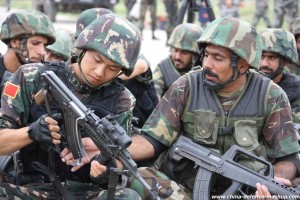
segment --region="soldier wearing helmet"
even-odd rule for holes
[[[298,114],[300,111],[300,77],[297,76],[289,72],[285,72],[283,69],[291,63],[296,64],[298,61],[298,57],[294,35],[291,32],[280,29],[270,28],[271,29],[266,29],[260,32],[260,35],[262,39],[262,46],[263,50],[260,65],[259,70],[265,74],[282,88],[286,93],[289,99],[291,106],[293,114],[293,123],[300,123],[300,114]]]
[[[7,51],[4,55],[0,55],[0,74],[1,92],[5,81],[1,81],[6,70],[8,74],[4,76],[9,78],[11,73],[15,72],[22,64],[33,62],[41,62],[45,53],[45,46],[54,43],[55,40],[54,29],[53,25],[46,15],[38,11],[32,10],[19,10],[8,15],[6,19],[2,24],[1,28],[0,37],[1,41],[5,43],[8,47]],[[5,77],[4,80],[8,80]]]
[[[141,128],[154,109],[158,102],[156,91],[154,84],[152,80],[152,72],[150,67],[150,63],[144,55],[140,54],[134,68],[134,70],[130,76],[123,74],[118,77],[124,80],[124,84],[129,91],[133,94],[136,99],[136,104],[133,110],[133,117],[134,115],[133,125],[139,128]],[[94,9],[89,9],[82,12],[79,16],[76,25],[76,30],[75,37],[77,38],[79,34],[83,31],[83,29],[91,23],[95,19],[103,15],[103,14],[112,13],[110,10],[102,8],[92,8]]]
[[[190,71],[195,64],[195,62],[199,55],[199,50],[198,50],[196,41],[201,35],[203,31],[201,27],[195,24],[188,23],[182,24],[176,26],[169,38],[168,43],[171,48],[171,55],[167,58],[163,60],[158,64],[153,73],[153,78],[157,93],[160,99],[168,89],[173,83],[176,80],[182,75]]]
[[[293,126],[290,105],[287,97],[283,90],[270,79],[249,68],[254,68],[258,69],[261,57],[262,44],[260,36],[249,23],[233,17],[226,17],[216,19],[208,25],[197,42],[199,47],[202,65],[202,69],[192,71],[178,78],[165,94],[146,122],[142,129],[142,135],[134,135],[129,150],[133,157],[140,160],[152,158],[157,161],[157,167],[168,175],[170,179],[168,179],[160,173],[152,169],[146,168],[140,169],[141,174],[145,174],[152,183],[159,182],[162,186],[164,193],[164,198],[171,199],[190,199],[193,193],[195,180],[198,169],[193,161],[188,159],[170,160],[173,156],[168,154],[174,151],[174,144],[179,137],[186,137],[194,142],[223,154],[233,145],[238,145],[255,154],[273,162],[275,169],[275,176],[283,177],[290,180],[295,177],[299,167],[299,162],[297,155],[300,148],[295,130]],[[224,192],[228,186],[222,177],[217,177],[208,191]],[[263,167],[261,163],[240,158],[240,162],[253,170],[260,171]],[[133,178],[128,186],[139,191],[141,196],[147,198],[147,193],[144,194],[140,184]],[[92,169],[100,165],[96,160],[91,163]],[[170,181],[176,181],[182,188]],[[191,195],[186,197],[185,190]],[[261,188],[259,187],[259,194],[261,193]]]
[[[76,199],[75,194],[80,195],[80,198],[92,198],[97,196],[102,189],[92,181],[89,175],[89,163],[92,157],[100,152],[89,137],[79,128],[82,138],[83,145],[86,149],[86,154],[79,166],[72,168],[72,154],[62,146],[62,151],[58,153],[54,150],[53,145],[61,144],[62,135],[66,127],[58,123],[59,119],[55,117],[62,111],[49,99],[51,117],[47,115],[45,107],[36,103],[33,97],[41,88],[40,82],[41,74],[48,70],[52,70],[78,98],[100,118],[110,115],[128,132],[131,121],[135,99],[132,95],[124,86],[118,76],[122,74],[129,76],[132,72],[138,57],[141,46],[141,33],[134,25],[124,18],[113,14],[106,14],[96,19],[82,31],[75,42],[75,47],[81,50],[80,56],[73,56],[65,62],[54,62],[32,63],[21,66],[7,82],[2,94],[0,113],[1,138],[2,142],[0,146],[0,155],[8,155],[16,151],[20,150],[20,162],[24,167],[21,175],[16,172],[2,174],[5,181],[11,183],[12,190],[2,189],[11,198],[25,195],[35,199],[61,199],[67,196],[74,196],[68,199]],[[55,173],[59,180],[64,182],[68,190],[65,195],[55,192],[49,182],[53,181],[52,177],[47,177],[31,165],[35,160],[50,168],[51,172]],[[30,183],[39,183],[40,188],[25,187],[16,187],[15,183],[22,185]],[[128,189],[119,195],[128,194]],[[29,195],[27,191],[32,191]]]
[[[51,61],[67,61],[69,57],[70,58],[73,51],[73,38],[70,32],[63,30],[56,30],[55,34],[56,38],[56,40],[53,44],[46,46],[46,52],[44,56],[44,61],[50,62]]]

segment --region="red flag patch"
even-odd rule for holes
[[[14,84],[9,82],[7,82],[4,89],[3,93],[7,96],[14,98],[15,98],[18,92],[19,92],[20,86]]]

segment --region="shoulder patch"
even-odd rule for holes
[[[10,97],[15,98],[18,92],[19,92],[20,86],[18,85],[16,85],[10,82],[7,82],[4,89],[3,94]]]

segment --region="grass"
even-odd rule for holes
[[[242,19],[251,23],[252,23],[254,12],[254,1],[252,0],[244,0],[244,5],[240,8],[240,12],[241,18]],[[33,0],[11,0],[11,7],[14,8],[32,8]],[[121,15],[121,16],[125,16],[126,14],[125,0],[120,0],[120,1],[115,7],[115,12]],[[166,14],[164,6],[162,2],[162,0],[157,0],[157,16],[166,16]],[[271,22],[273,22],[274,17],[273,10],[273,1],[268,1],[270,2],[269,9],[268,11]],[[216,16],[218,16],[219,10],[217,3],[219,1],[213,0],[211,0],[212,5]],[[264,19],[260,19],[257,29],[259,31],[266,27],[265,26],[263,20]],[[78,16],[78,13],[63,13],[59,12],[58,14],[61,15],[70,15],[76,17]],[[287,30],[288,26],[287,22],[285,21],[282,28]],[[0,5],[5,6],[5,0],[0,0]],[[196,22],[194,23],[198,23],[197,16],[196,14]],[[300,8],[300,3],[299,6]]]

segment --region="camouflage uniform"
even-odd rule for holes
[[[166,31],[167,35],[167,40],[168,40],[173,30],[176,26],[177,25],[178,9],[178,0],[163,0],[163,4],[164,3],[167,15],[167,27]]]
[[[129,20],[131,20],[129,15],[131,10],[132,10],[133,7],[136,2],[136,0],[125,0],[126,12],[126,18]]]
[[[201,35],[203,31],[201,27],[197,25],[189,23],[184,23],[186,24],[181,24],[176,27],[173,31],[168,41],[168,45],[172,48],[176,48],[181,50],[188,51],[194,54],[195,60],[199,52],[196,41]],[[162,97],[167,90],[175,80],[179,78],[182,75],[190,71],[194,63],[191,60],[191,65],[185,69],[179,71],[174,64],[170,55],[169,57],[161,61],[155,69],[153,73],[153,79],[156,90],[158,95]]]
[[[300,148],[297,139],[291,116],[291,108],[287,96],[279,86],[269,79],[251,70],[246,74],[247,78],[247,83],[229,99],[218,95],[217,91],[210,88],[205,82],[204,70],[196,70],[180,77],[170,88],[162,99],[145,124],[142,130],[147,134],[143,137],[151,138],[151,144],[155,141],[166,147],[171,148],[173,144],[180,135],[184,135],[195,142],[210,148],[214,149],[222,154],[226,151],[234,144],[241,146],[256,154],[272,160],[291,154],[298,152]],[[258,69],[261,57],[261,39],[253,28],[247,23],[237,19],[229,18],[220,18],[210,23],[203,33],[198,41],[200,52],[205,48],[206,44],[210,44],[219,45],[231,49],[234,54],[246,60],[250,67]],[[192,192],[197,170],[192,162],[188,163],[178,163],[178,168],[174,168],[175,180],[192,194]],[[169,194],[172,194],[172,183],[165,178],[163,184],[169,185]],[[162,170],[166,164],[170,164],[167,159],[162,162]],[[160,149],[156,154],[158,155],[164,149]],[[155,185],[155,178],[150,182]],[[132,187],[140,187],[134,183]],[[172,195],[168,199],[176,199]],[[254,164],[249,167],[259,167]],[[183,194],[184,190],[178,190]],[[153,173],[150,175],[154,176],[157,174]],[[223,182],[216,182],[220,184]]]
[[[283,24],[283,19],[285,14],[286,18],[288,24],[290,25],[293,20],[297,17],[298,17],[298,0],[274,0],[274,9],[275,21],[273,25],[274,28],[281,28]]]
[[[74,52],[73,44],[73,40],[72,36],[68,31],[60,30],[56,30],[55,34],[56,40],[53,44],[46,46],[46,50],[50,51],[55,54],[63,60],[66,61],[70,56],[71,58],[71,53]]]
[[[268,0],[256,0],[255,3],[255,11],[254,15],[253,26],[256,27],[258,23],[260,18],[263,18],[264,22],[266,27],[271,28],[271,25],[270,20],[268,16]]]
[[[0,37],[1,41],[6,44],[8,48],[12,48],[10,44],[11,39],[20,38],[20,49],[14,49],[18,58],[20,63],[23,64],[25,63],[18,57],[26,57],[29,63],[30,61],[28,57],[29,53],[27,47],[27,39],[32,36],[37,35],[45,36],[48,40],[49,45],[55,43],[55,37],[54,28],[52,23],[47,16],[42,13],[38,11],[24,9],[26,10],[20,10],[11,14],[7,16],[6,20],[2,23]],[[0,55],[0,81],[1,85],[0,88],[0,92],[2,91],[5,81],[1,81],[6,71],[6,67],[3,62],[3,57],[4,56]],[[7,73],[7,77],[9,77],[13,71]]]
[[[142,32],[144,28],[145,16],[148,6],[151,14],[151,25],[152,35],[152,39],[155,39],[154,32],[156,29],[156,18],[157,4],[156,0],[141,0],[140,11],[139,28]]]
[[[16,129],[27,126],[45,113],[45,108],[36,104],[33,97],[40,89],[40,78],[42,73],[47,70],[53,70],[58,76],[75,95],[88,107],[93,109],[97,115],[101,118],[109,114],[113,115],[122,127],[128,132],[135,100],[131,93],[122,85],[118,79],[114,79],[110,82],[100,86],[90,86],[85,83],[80,82],[73,69],[72,64],[77,62],[80,68],[81,59],[85,56],[81,54],[81,58],[73,57],[65,63],[61,62],[51,63],[34,63],[21,66],[6,84],[1,101],[3,105],[0,110],[0,128],[7,128]],[[47,184],[41,184],[49,181],[44,175],[38,172],[32,167],[31,163],[37,161],[49,167],[65,185],[69,192],[76,195],[81,198],[91,198],[97,196],[101,190],[100,186],[93,183],[89,176],[89,164],[84,166],[77,171],[72,173],[69,166],[62,162],[60,155],[52,150],[48,152],[43,149],[41,143],[34,142],[20,150],[20,159],[23,163],[24,169],[21,174],[8,176],[1,174],[8,183],[2,181],[3,197],[8,195],[18,197],[20,193],[33,199],[44,199],[63,198]],[[80,34],[75,42],[75,46],[83,51],[92,50],[96,51],[119,65],[125,74],[130,75],[137,60],[141,44],[141,37],[139,31],[129,22],[125,19],[116,15],[110,14],[106,14],[96,19]],[[51,113],[60,112],[59,108],[51,103]],[[129,197],[136,192],[130,193],[130,190],[124,190],[125,194],[129,191]],[[12,183],[19,183],[22,187],[17,187]],[[120,34],[115,36],[116,31]]]
[[[278,69],[274,73],[274,77],[270,77],[273,79],[279,75],[283,70],[285,66],[285,59],[292,63],[296,64],[298,61],[298,57],[294,35],[288,31],[280,29],[266,29],[262,31],[261,30],[260,34],[262,41],[263,52],[271,52],[281,55],[281,60]],[[297,76],[288,72],[284,72],[282,78],[277,83],[286,93],[289,99],[291,105],[293,118],[293,123],[300,123],[300,77]],[[260,66],[263,67],[265,66]]]
[[[298,40],[299,42],[300,34],[300,17],[297,17],[292,23],[290,27],[291,27],[291,30],[290,30],[294,35],[296,42],[297,49],[298,55],[298,63],[296,64],[292,63],[289,65],[287,67],[291,73],[295,74],[299,76],[300,74],[300,47],[298,45],[300,44],[296,41]]]

